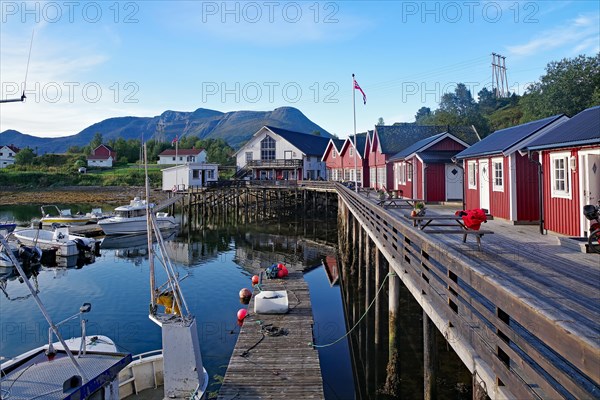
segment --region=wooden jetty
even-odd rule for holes
[[[430,235],[414,227],[401,210],[387,210],[377,205],[376,201],[337,185],[340,202],[340,246],[343,275],[358,280],[358,286],[363,287],[367,301],[373,296],[368,283],[374,276],[376,288],[387,271],[395,274],[389,278],[389,321],[402,317],[398,309],[397,286],[403,283],[423,309],[425,392],[425,399],[435,399],[435,367],[430,351],[435,326],[473,375],[474,399],[535,398],[551,399],[600,398],[600,259],[599,255],[578,253],[560,246],[554,237],[535,234],[535,227],[514,226],[502,221],[489,221],[484,228],[494,230],[494,235],[485,235],[481,250],[477,247],[473,237],[462,243],[462,235]],[[394,337],[393,325],[390,321],[389,336]],[[375,249],[376,256],[368,257],[370,249]],[[364,260],[375,259],[375,266]],[[390,355],[398,351],[390,346]]]
[[[290,309],[288,313],[280,315],[254,314],[254,296],[248,307],[249,312],[242,326],[218,396],[222,400],[237,399],[324,399],[323,383],[317,350],[309,345],[313,340],[313,318],[308,286],[303,277],[303,272],[299,269],[290,270],[289,276],[283,279],[265,280],[261,286],[263,290],[287,290]],[[276,328],[284,329],[285,335],[270,336],[268,331]]]

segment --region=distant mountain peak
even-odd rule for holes
[[[211,109],[199,108],[191,112],[167,110],[155,117],[137,117],[131,116],[109,118],[91,125],[75,135],[55,138],[43,138],[24,134],[14,130],[8,130],[0,133],[0,144],[10,143],[20,147],[38,147],[40,154],[47,153],[63,153],[71,146],[87,146],[96,133],[101,133],[104,141],[121,138],[127,139],[156,138],[160,135],[162,140],[171,140],[176,136],[196,136],[202,139],[211,138],[222,138],[233,147],[238,148],[263,126],[268,125],[288,130],[309,134],[315,131],[320,131],[322,136],[327,137],[331,136],[328,132],[310,120],[298,108],[283,106],[270,111],[233,111],[225,113]]]

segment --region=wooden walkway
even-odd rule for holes
[[[254,314],[254,297],[247,308],[249,312],[242,327],[221,387],[218,398],[223,400],[244,399],[324,399],[323,384],[318,354],[317,350],[308,345],[313,339],[313,318],[308,286],[303,277],[302,270],[290,270],[289,276],[285,279],[263,280],[262,290],[287,290],[290,310],[287,314],[279,315]],[[280,336],[272,336],[265,334],[267,328],[279,327],[288,333]]]
[[[376,204],[376,200],[341,189],[339,193],[362,229],[366,230],[412,293],[442,333],[452,338],[449,342],[469,369],[485,382],[489,397],[548,398],[600,398],[600,255],[586,254],[560,245],[556,234],[540,235],[538,226],[515,225],[497,218],[482,225],[482,229],[493,231],[494,235],[484,235],[480,251],[473,236],[463,243],[461,235],[431,235],[416,229],[405,216],[407,210],[386,210]],[[427,214],[451,215],[462,206],[427,206]]]

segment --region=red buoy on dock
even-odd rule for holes
[[[248,313],[246,309],[239,309],[237,313],[237,318],[239,322],[241,322],[246,318]]]
[[[258,275],[254,275],[252,278],[252,284],[255,285],[259,283],[259,279]]]

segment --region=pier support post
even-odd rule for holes
[[[472,373],[472,396],[473,400],[485,400],[488,398],[486,392],[485,383],[479,376],[476,370]]]
[[[400,397],[400,371],[399,338],[398,323],[400,303],[400,278],[395,274],[388,277],[389,283],[388,287],[389,289],[389,354],[384,392],[388,395],[396,397]]]
[[[423,355],[424,365],[424,400],[433,400],[437,399],[437,387],[436,383],[437,379],[437,365],[436,342],[435,338],[436,328],[432,320],[430,319],[425,310],[423,310],[423,329],[424,351]]]

